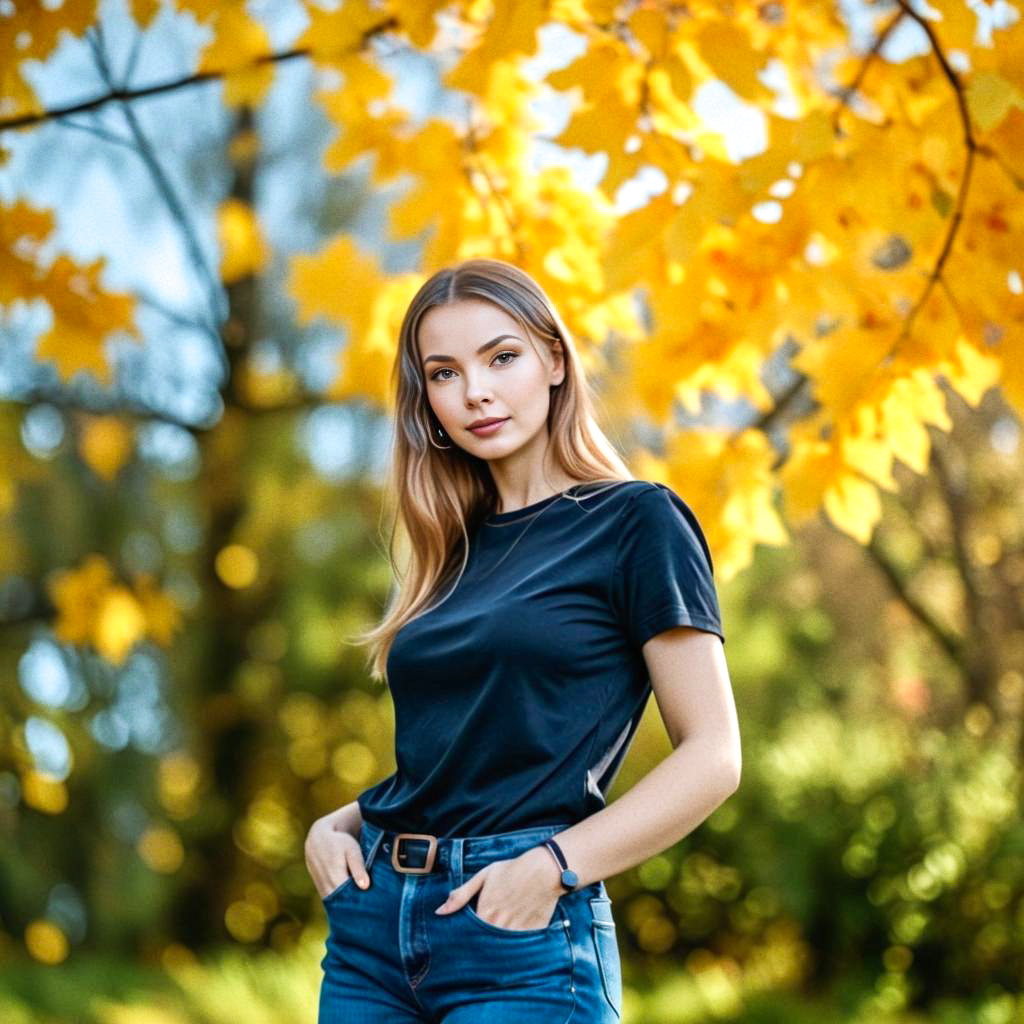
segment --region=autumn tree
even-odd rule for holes
[[[5,413],[2,571],[23,575],[30,593],[8,623],[50,622],[58,642],[118,665],[142,642],[169,649],[189,622],[205,636],[194,751],[162,754],[167,791],[199,777],[225,804],[188,842],[206,865],[180,915],[192,942],[226,918],[236,938],[263,936],[263,919],[225,908],[221,880],[237,870],[238,853],[224,826],[242,820],[244,836],[271,835],[284,854],[261,861],[269,875],[296,863],[298,823],[284,815],[285,796],[250,768],[272,737],[243,694],[275,695],[285,727],[281,747],[323,808],[350,792],[361,776],[332,777],[314,703],[293,698],[253,669],[253,636],[270,648],[287,562],[264,578],[258,548],[274,535],[260,509],[279,501],[299,520],[331,504],[322,487],[284,489],[248,477],[283,418],[333,403],[371,411],[381,425],[392,408],[388,384],[401,315],[418,286],[439,267],[478,254],[512,260],[538,278],[564,316],[637,475],[666,480],[690,501],[705,526],[723,583],[750,564],[758,546],[784,547],[795,529],[822,523],[860,546],[962,687],[965,703],[1000,714],[1000,689],[1020,652],[1024,610],[998,583],[1020,579],[1020,517],[995,550],[972,542],[972,504],[962,460],[946,452],[956,403],[979,415],[983,397],[996,405],[987,422],[1024,410],[1024,295],[1020,259],[1024,222],[1024,17],[1007,3],[998,12],[959,0],[841,5],[826,2],[681,3],[557,0],[549,4],[295,1],[288,31],[247,14],[244,3],[133,0],[131,45],[114,47],[95,0],[68,0],[57,9],[16,2],[0,22],[0,163],[41,130],[88,130],[98,147],[127,148],[177,234],[202,298],[183,316],[216,352],[218,409],[192,418],[155,406],[111,370],[109,342],[148,343],[138,323],[144,297],[104,282],[104,262],[52,251],[61,215],[8,188],[0,198],[0,305],[10,339],[29,305],[46,309],[50,323],[32,339],[31,358],[51,372],[17,388]],[[22,417],[39,404],[59,410],[73,430],[76,459],[110,482],[136,459],[141,431],[156,421],[185,430],[197,449],[196,503],[203,515],[199,591],[190,617],[153,575],[129,573],[102,550],[66,550],[58,562],[29,556],[16,523],[27,486],[40,472],[18,437]],[[257,186],[268,165],[260,119],[281,77],[299,63],[324,136],[321,169],[338,187],[321,213],[330,226],[313,251],[275,251]],[[144,114],[146,105],[198,95],[225,105],[222,190],[209,216],[178,184]],[[273,329],[277,297],[288,301],[296,343],[327,325],[346,339],[327,386],[312,389],[289,357],[268,368],[257,346]],[[949,517],[937,526],[922,522],[919,558],[900,558],[881,539],[884,509],[900,503],[906,488],[929,485]],[[35,69],[63,44],[88,51],[96,81],[86,95],[42,100]],[[153,33],[202,32],[195,62],[153,75],[140,55]],[[29,807],[60,813],[68,794],[24,752],[10,757]],[[705,112],[709,86],[725,90],[763,132],[763,146]],[[955,565],[956,588],[920,596],[913,579],[934,563]],[[348,213],[373,198],[381,212],[377,248],[360,238]],[[412,75],[434,84],[435,100],[418,111],[401,93]],[[172,838],[148,838],[153,862],[176,862]],[[1020,508],[1011,492],[1000,497],[1001,513]],[[23,723],[10,713],[4,727],[16,736]],[[385,584],[367,570],[377,598]]]

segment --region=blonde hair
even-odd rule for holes
[[[581,483],[623,481],[634,477],[598,425],[593,413],[595,399],[562,319],[539,284],[520,268],[498,259],[473,258],[436,272],[424,283],[413,298],[403,318],[391,381],[397,395],[389,488],[398,508],[388,542],[388,557],[396,582],[382,619],[375,628],[349,638],[353,643],[370,645],[369,664],[372,678],[387,682],[387,658],[395,636],[406,623],[422,611],[458,567],[453,586],[461,577],[469,552],[468,526],[475,527],[497,509],[499,496],[486,462],[449,440],[450,448],[438,447],[440,425],[429,405],[419,352],[418,329],[428,310],[466,300],[488,301],[505,312],[519,324],[528,338],[538,337],[551,349],[560,341],[565,365],[564,379],[550,390],[548,426],[551,461],[565,474]],[[395,559],[396,530],[400,521],[408,544],[408,568],[403,575]]]

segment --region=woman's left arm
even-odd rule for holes
[[[665,850],[696,828],[739,787],[741,772],[741,745],[736,710],[722,642],[716,634],[688,626],[679,626],[654,635],[642,648],[653,690],[673,748],[660,763],[612,803],[555,836],[570,868],[577,873],[580,887],[618,874]],[[537,854],[547,859],[557,874],[557,866],[549,851],[540,849]]]
[[[739,785],[741,763],[739,729],[722,642],[716,634],[682,625],[656,633],[641,647],[653,689],[674,750],[616,801],[555,835],[568,865],[577,874],[579,888],[617,874],[670,847],[704,821]],[[561,891],[559,863],[542,844],[512,858],[487,865],[453,890],[435,913],[451,913],[463,907],[491,878],[497,891],[491,894],[500,916],[490,923],[513,928],[539,927],[548,921]]]

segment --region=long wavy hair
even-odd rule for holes
[[[550,460],[566,475],[580,483],[623,481],[634,478],[597,423],[593,413],[595,398],[564,323],[540,285],[521,269],[500,259],[473,258],[436,272],[416,292],[403,318],[391,380],[396,396],[395,425],[388,488],[396,507],[386,549],[395,581],[384,616],[375,628],[349,638],[356,644],[370,644],[369,665],[373,679],[387,683],[387,658],[395,636],[408,621],[426,609],[448,581],[459,582],[469,554],[469,532],[497,509],[500,497],[486,461],[459,447],[446,435],[429,404],[419,350],[419,325],[428,310],[466,300],[488,301],[514,318],[536,351],[535,338],[552,350],[560,341],[566,370],[562,382],[550,388],[550,406],[547,420]],[[408,565],[402,572],[396,558],[398,524],[404,528]]]

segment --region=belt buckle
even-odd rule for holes
[[[432,871],[436,855],[437,837],[429,834],[413,833],[397,833],[394,838],[391,856],[391,863],[395,870],[404,873],[411,873],[415,874],[428,873]],[[429,842],[425,864],[421,867],[411,867],[400,865],[398,859],[400,846],[402,839],[421,839]]]

